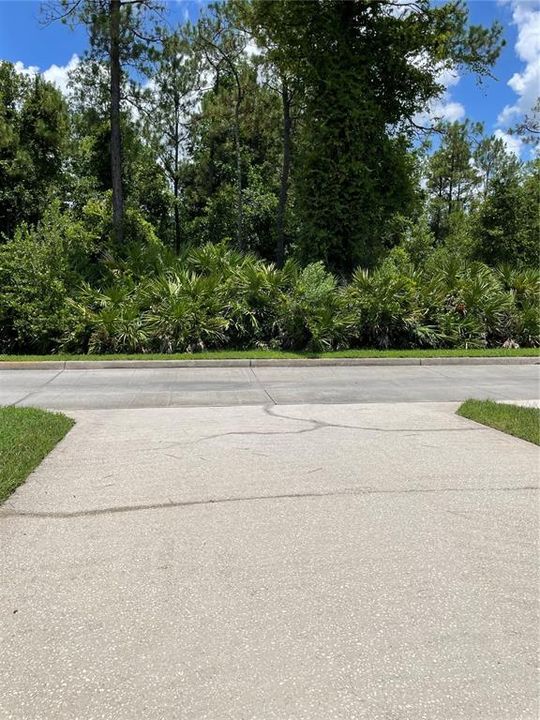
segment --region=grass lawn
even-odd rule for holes
[[[527,356],[540,357],[540,348],[507,349],[503,348],[493,348],[491,349],[437,349],[393,350],[357,349],[316,353],[253,349],[254,350],[220,350],[192,353],[158,354],[114,354],[92,355],[65,354],[47,355],[0,355],[0,363],[4,361],[79,360],[124,360],[128,359],[147,360],[179,360],[202,359],[206,360],[239,359],[262,359],[341,358],[395,358],[450,357],[520,357]]]
[[[6,499],[28,476],[31,472],[65,435],[73,425],[74,421],[62,414],[47,412],[39,409],[29,408],[0,407],[0,502]]]
[[[540,409],[496,403],[492,401],[466,400],[458,410],[458,414],[466,418],[491,427],[538,445],[540,445]]]

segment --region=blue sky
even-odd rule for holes
[[[484,121],[487,132],[494,132],[504,138],[516,152],[522,151],[517,139],[507,135],[506,130],[534,104],[534,98],[540,94],[540,2],[536,0],[469,0],[470,22],[485,24],[498,20],[504,27],[506,45],[494,70],[497,80],[487,79],[480,86],[472,75],[445,76],[448,86],[446,94],[432,111],[451,119],[461,119],[466,116],[476,121]],[[72,30],[59,22],[45,27],[40,20],[40,2],[36,0],[0,0],[0,57],[19,64],[20,69],[36,68],[61,88],[65,87],[66,69],[73,66],[86,47],[87,39],[83,28]],[[196,0],[176,0],[169,5],[174,17],[196,19],[201,3]]]

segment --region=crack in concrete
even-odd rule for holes
[[[504,487],[454,488],[450,487],[434,488],[388,489],[384,490],[367,487],[351,488],[340,491],[293,493],[287,493],[271,495],[208,498],[203,500],[173,501],[152,504],[125,506],[115,506],[107,508],[85,510],[50,512],[28,511],[20,511],[0,508],[0,517],[25,517],[37,519],[62,519],[119,514],[132,512],[226,504],[233,503],[312,498],[345,497],[379,495],[436,494],[535,491],[539,490],[539,486],[520,486],[516,487]]]
[[[261,406],[264,413],[273,418],[299,422],[309,423],[310,427],[297,430],[258,431],[254,430],[230,431],[200,437],[193,440],[164,442],[160,443],[158,447],[149,447],[139,448],[133,452],[161,452],[174,448],[183,448],[190,447],[203,442],[224,437],[233,436],[243,437],[248,436],[266,436],[299,435],[312,432],[326,428],[332,428],[381,433],[407,433],[406,437],[413,437],[419,433],[460,432],[484,432],[490,429],[484,426],[469,426],[468,422],[461,427],[447,428],[393,428],[368,426],[350,425],[319,420],[312,418],[301,418],[287,415],[283,415],[273,411],[276,405]],[[164,453],[164,455],[171,457],[177,456]]]
[[[298,422],[303,422],[308,423],[313,427],[308,427],[300,430],[268,431],[232,431],[205,436],[189,443],[196,443],[227,436],[239,436],[258,435],[262,436],[283,435],[298,435],[326,428],[333,428],[385,433],[411,433],[462,432],[471,432],[481,430],[485,430],[487,428],[468,427],[466,426],[454,428],[420,428],[416,429],[406,428],[392,428],[368,426],[351,425],[331,422],[310,418],[301,418],[272,412],[275,406],[263,406],[263,412],[272,418],[276,418]]]

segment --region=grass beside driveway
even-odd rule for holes
[[[540,446],[540,409],[498,403],[488,400],[483,401],[475,400],[466,400],[457,411],[461,416],[533,443]]]
[[[20,484],[24,482],[30,473],[66,434],[74,424],[73,420],[60,413],[54,413],[32,408],[0,407],[0,502],[6,499]]]
[[[63,353],[48,355],[14,355],[0,354],[0,362],[13,361],[58,361],[81,360],[87,361],[114,360],[195,360],[254,359],[351,358],[412,358],[457,357],[540,357],[540,348],[523,348],[517,349],[491,348],[489,349],[431,349],[395,350],[356,349],[316,353],[312,352],[291,352],[287,351],[254,349],[250,350],[219,350],[191,353],[160,354],[156,353],[138,354],[105,354],[99,355],[67,354]]]

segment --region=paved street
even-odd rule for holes
[[[125,408],[203,406],[256,405],[265,404],[407,402],[440,401],[460,401],[470,397],[523,400],[539,398],[539,365],[500,365],[444,366],[366,367],[328,367],[188,368],[61,370],[0,370],[0,404],[27,405],[58,409]]]
[[[78,422],[68,436],[0,510],[0,719],[5,720],[384,720],[538,720],[537,676],[538,454],[535,446],[455,416],[456,403],[346,403],[361,393],[368,399],[420,393],[422,379],[426,393],[531,395],[535,368],[513,368],[505,375],[443,368],[440,373],[385,375],[379,368],[368,383],[366,370],[352,372],[347,396],[345,374],[325,371],[306,388],[294,373],[216,373],[211,381],[236,402],[259,402],[265,389],[280,402],[290,393],[301,397],[302,403],[276,406],[271,400],[252,406],[92,410],[71,411]],[[69,403],[86,403],[93,382],[105,400],[107,383],[115,396],[113,378],[124,378],[126,397],[143,398],[145,384],[139,375],[96,372],[78,376],[70,370],[33,396],[42,402],[65,395]],[[145,374],[151,393],[191,392],[190,399],[210,403],[208,392],[189,375],[174,372],[166,382],[182,388],[159,387],[159,375]],[[44,378],[37,377],[13,393],[32,392]],[[310,393],[318,393],[326,403],[306,404]],[[8,376],[23,383],[26,371]]]

